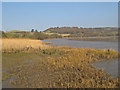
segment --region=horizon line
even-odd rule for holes
[[[14,30],[16,29],[12,30],[0,30],[1,31],[7,32],[12,31],[28,31],[33,29],[39,31],[44,31],[51,28],[58,28],[56,27],[61,28],[65,28],[65,27],[69,28],[73,28],[76,26],[71,27],[69,26],[65,26],[61,27],[58,26],[54,27],[50,27],[44,30],[40,30],[32,28],[28,30]],[[99,27],[76,27],[77,28],[84,28],[82,29],[86,28],[84,29],[94,28],[92,29],[97,28],[120,28],[118,27],[112,26],[108,27],[110,26],[103,27],[105,26],[101,27],[103,26]]]

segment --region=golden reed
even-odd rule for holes
[[[15,39],[9,38],[11,39],[3,38],[2,41],[2,52],[7,52],[5,51],[10,52],[17,50],[22,50],[31,48],[36,50],[37,49],[42,49],[40,50],[50,48],[50,46],[45,45],[45,43],[40,40],[28,39]]]

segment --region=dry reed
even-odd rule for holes
[[[46,43],[43,43],[43,42],[39,40],[27,39],[8,39],[4,38],[3,40],[2,38],[2,52],[7,52],[20,51],[24,50],[23,51],[25,50],[32,49],[36,50],[37,49],[42,49],[40,50],[46,49],[51,47],[44,44]]]

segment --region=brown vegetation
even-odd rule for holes
[[[53,47],[44,45],[42,42],[34,40],[30,40],[24,39],[24,41],[21,39],[10,39],[9,43],[12,43],[10,47],[7,41],[9,39],[3,39],[4,44],[8,44],[3,46],[3,50],[10,50],[11,52],[11,48],[15,50],[22,49],[27,46],[31,46],[31,47],[35,48],[35,50],[24,55],[25,54],[23,54],[19,56],[20,52],[17,55],[16,53],[12,54],[6,54],[7,51],[3,53],[4,57],[3,56],[3,62],[7,71],[10,74],[7,74],[3,76],[4,80],[12,77],[13,79],[9,80],[12,85],[24,87],[29,88],[71,88],[69,87],[76,88],[90,88],[88,87],[95,88],[112,88],[119,87],[119,84],[118,79],[114,79],[109,75],[103,71],[95,68],[92,64],[94,62],[100,60],[107,60],[111,59],[118,58],[118,52],[114,50],[110,50],[108,53],[108,50],[103,50],[89,49],[79,48],[59,47]],[[5,65],[8,61],[13,60],[14,58],[14,61],[22,61],[21,63],[15,64],[15,63],[10,66]],[[39,49],[42,48],[42,51],[37,50],[37,53],[33,53],[36,52],[36,49]],[[20,41],[22,45],[21,47],[20,45]],[[19,46],[19,48],[15,46],[15,45]],[[5,59],[6,61],[5,63],[4,61]],[[17,58],[14,57],[18,56],[17,57]],[[33,45],[36,44],[35,46]]]
[[[46,43],[43,43],[43,42],[39,40],[27,39],[9,39],[5,38],[3,39],[2,40],[2,52],[14,52],[27,51],[33,49],[35,50],[42,49],[40,50],[44,49],[49,48],[51,47],[44,44]]]

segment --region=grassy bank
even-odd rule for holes
[[[118,42],[118,37],[116,36],[111,36],[107,37],[88,37],[76,38],[69,39],[67,40],[71,40],[84,41],[99,41],[112,42]]]
[[[104,87],[111,88],[119,87],[119,84],[118,79],[114,79],[103,71],[95,68],[92,64],[93,62],[101,60],[107,60],[111,59],[118,58],[118,52],[113,50],[107,51],[109,50],[103,50],[89,49],[79,48],[59,47],[48,46],[43,43],[43,42],[35,40],[25,39],[26,40],[20,39],[3,39],[3,68],[5,72],[3,72],[3,80],[7,80],[12,77],[14,78],[9,81],[10,84],[17,86],[32,88],[50,88],[48,87],[63,88],[71,87],[75,88],[80,87],[78,88],[99,87]],[[38,46],[34,46],[35,43]],[[26,47],[30,49],[25,49]],[[19,47],[21,48],[16,48]]]

